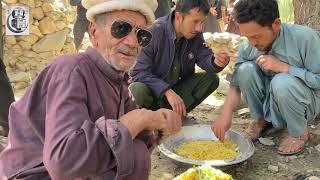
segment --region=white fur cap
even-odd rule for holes
[[[87,10],[86,16],[89,21],[93,22],[95,18],[95,15],[119,10],[128,10],[137,11],[139,12],[146,17],[148,26],[149,24],[150,26],[155,19],[154,11],[155,11],[158,5],[158,4],[156,0],[82,0],[82,4]]]

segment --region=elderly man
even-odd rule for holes
[[[300,152],[308,139],[308,134],[307,122],[313,119],[320,111],[320,67],[319,63],[320,53],[319,49],[320,45],[320,38],[316,31],[304,26],[280,23],[278,5],[276,0],[239,0],[234,8],[235,14],[235,19],[238,23],[241,34],[247,37],[249,42],[242,45],[231,82],[231,87],[228,93],[222,113],[219,117],[213,124],[212,128],[217,137],[221,140],[223,140],[225,132],[230,128],[232,119],[232,111],[238,106],[240,99],[240,92],[242,92],[248,104],[252,118],[255,120],[250,123],[246,132],[252,140],[260,137],[262,130],[271,125],[277,128],[281,128],[285,129],[283,138],[278,149],[278,154],[292,154]]]
[[[137,63],[130,73],[135,82],[130,85],[130,89],[138,105],[146,108],[155,110],[162,107],[169,108],[183,116],[188,112],[192,110],[214,91],[219,86],[219,79],[216,73],[222,70],[228,63],[230,58],[224,53],[213,53],[210,49],[205,46],[202,31],[203,25],[210,8],[207,0],[178,0],[174,11],[168,15],[158,19],[152,26],[151,29],[154,38],[148,46],[142,49],[142,53],[138,56]],[[196,64],[207,72],[194,73]]]
[[[41,72],[31,87],[22,98],[11,106],[9,119],[10,123],[9,141],[7,146],[0,156],[0,179],[55,179],[59,180],[80,179],[125,179],[136,180],[147,179],[150,168],[150,153],[156,142],[178,131],[181,127],[181,117],[172,111],[163,109],[152,111],[144,109],[137,109],[128,92],[128,76],[126,72],[134,64],[141,47],[148,45],[153,35],[144,28],[154,20],[154,14],[157,4],[155,0],[131,0],[129,4],[127,0],[85,0],[81,3],[88,9],[87,17],[90,22],[89,32],[93,47],[82,53],[59,57],[50,65]]]

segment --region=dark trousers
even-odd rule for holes
[[[3,131],[0,131],[0,135],[7,136],[8,134],[9,129],[8,120],[8,116],[9,108],[10,104],[14,101],[14,96],[13,91],[6,73],[5,68],[5,67],[2,60],[0,58],[0,125],[3,129]]]
[[[74,38],[74,43],[77,50],[79,50],[85,34],[88,30],[89,21],[85,19],[77,19],[75,22],[73,30]]]
[[[171,88],[184,100],[187,112],[189,112],[199,105],[200,103],[217,89],[219,85],[219,78],[216,74],[202,73],[196,73],[191,76],[180,81],[175,85]],[[135,99],[136,103],[141,107],[148,109],[155,110],[162,108],[172,109],[171,105],[168,102],[165,96],[159,98],[155,97],[149,87],[143,83],[139,82],[134,82],[129,87],[132,94]]]

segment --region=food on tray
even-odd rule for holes
[[[232,180],[232,176],[219,170],[207,165],[203,165],[205,166],[191,168],[177,177],[172,180]]]
[[[222,160],[231,159],[235,158],[239,156],[239,149],[237,145],[229,139],[225,139],[224,142],[209,140],[192,140],[184,142],[177,147],[176,149],[176,153],[181,156],[189,159],[196,160]]]

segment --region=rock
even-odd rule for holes
[[[320,128],[315,128],[317,129],[312,129],[311,132],[312,134],[320,136]]]
[[[42,1],[40,0],[34,0],[35,4],[35,7],[41,7],[42,5]]]
[[[32,51],[24,51],[23,54],[24,56],[29,58],[33,58],[38,56],[38,54]]]
[[[279,170],[278,166],[269,165],[268,167],[268,171],[269,170],[273,172],[278,172]]]
[[[19,83],[15,83],[13,86],[14,89],[23,89],[29,86],[30,85],[26,82],[17,82]]]
[[[285,169],[287,169],[287,166],[286,165],[279,162],[277,164],[280,168]]]
[[[39,28],[42,34],[48,34],[52,33],[56,31],[56,26],[53,19],[49,17],[46,17],[42,19],[39,23]]]
[[[68,1],[63,0],[68,4],[68,6],[61,7],[57,5],[62,3],[52,0],[5,0],[1,2],[2,6],[2,22],[6,22],[6,6],[14,4],[23,4],[28,6],[30,11],[29,18],[29,28],[30,34],[22,36],[4,36],[4,57],[3,61],[6,66],[7,73],[9,74],[10,80],[13,79],[12,85],[15,90],[22,88],[21,91],[29,85],[32,79],[34,79],[39,72],[58,55],[65,54],[72,52],[76,52],[70,32],[73,27],[68,20],[68,15],[74,19],[75,15],[75,7],[71,7]],[[5,32],[5,27],[3,23],[2,28],[3,32]],[[69,42],[66,42],[66,38],[68,38]]]
[[[57,21],[55,22],[57,30],[61,30],[65,28],[66,26],[67,28],[67,23],[63,21]]]
[[[4,38],[5,43],[12,45],[16,44],[16,40],[15,36],[10,36],[12,35],[8,36],[5,36],[5,40]]]
[[[23,57],[19,57],[18,60],[24,64],[25,64],[32,59],[27,57],[21,56]]]
[[[19,3],[27,5],[32,8],[36,7],[35,6],[35,4],[34,0],[19,0]]]
[[[19,72],[15,74],[8,74],[10,81],[11,82],[23,82],[30,81],[30,79],[28,73],[24,72]]]
[[[32,44],[29,42],[21,41],[20,40],[18,44],[24,49],[28,49],[27,50],[31,49]]]
[[[31,33],[41,38],[42,36],[43,38],[43,35],[38,27],[39,26],[31,25],[30,28],[30,33]]]
[[[33,44],[38,41],[39,37],[33,34],[29,34],[31,35],[19,36],[19,38],[18,39],[23,41],[28,42],[31,44]]]
[[[53,11],[45,13],[45,16],[49,17],[55,21],[57,21],[61,19],[61,18],[65,16],[64,15],[61,11]]]
[[[319,152],[320,152],[320,145],[319,143],[316,147],[315,145],[315,149]]]
[[[305,179],[307,180],[320,180],[320,178],[315,176],[311,176],[307,178]]]
[[[76,53],[76,49],[74,43],[68,43],[64,45],[62,52],[64,54]]]
[[[55,57],[53,56],[55,56],[53,52],[41,52],[43,53],[39,53],[39,57],[42,59],[51,59]]]
[[[44,16],[44,15],[43,11],[41,7],[39,7],[31,9],[31,13],[34,18],[38,20],[41,20]]]
[[[42,7],[43,12],[45,13],[49,12],[54,11],[54,8],[52,4],[47,3],[43,3],[41,9]]]
[[[39,26],[39,20],[34,20],[33,25],[38,26]]]
[[[267,138],[258,138],[259,142],[264,145],[269,146],[274,146],[275,144],[276,143],[272,140]]]
[[[4,0],[5,3],[10,4],[15,4],[19,1],[15,0]],[[6,21],[1,21],[4,22]]]
[[[306,148],[309,154],[312,154],[313,148],[314,147],[310,147]]]
[[[59,51],[62,49],[66,39],[67,32],[65,31],[60,31],[49,35],[47,35],[35,44],[34,44],[32,48],[35,52],[39,53],[42,52],[53,51],[57,50]]]
[[[299,158],[295,155],[291,155],[293,156],[288,156],[288,159],[293,160]]]
[[[2,23],[6,22],[6,11],[4,7],[3,10],[1,8],[2,12],[2,18],[1,16],[2,20]],[[1,32],[5,32],[4,29],[5,25],[4,27],[4,23],[2,26],[3,31]]]
[[[237,114],[240,116],[245,116],[250,115],[250,111],[249,108],[243,108],[239,110],[238,109]]]
[[[26,71],[27,71],[25,64],[21,62],[17,62],[15,65],[17,69],[17,70],[25,72]]]

